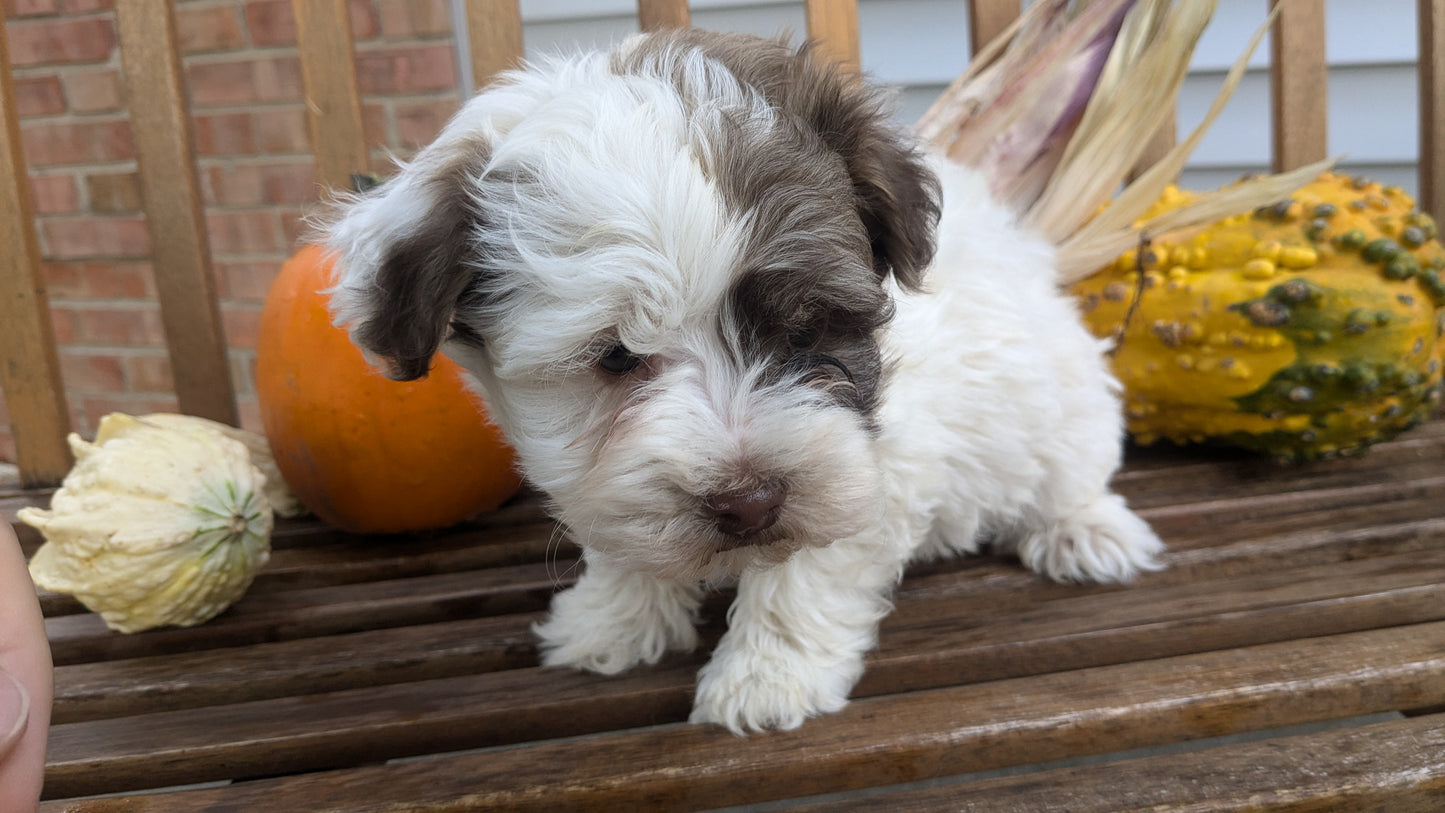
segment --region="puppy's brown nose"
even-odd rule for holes
[[[715,517],[718,530],[730,536],[744,536],[765,530],[775,524],[785,499],[785,490],[779,482],[767,482],[756,487],[712,495],[704,499],[707,510]]]

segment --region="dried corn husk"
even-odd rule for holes
[[[1040,0],[1029,7],[939,99],[917,124],[917,132],[936,149],[987,174],[994,195],[1017,211],[1021,222],[1057,244],[1061,284],[1078,281],[1147,237],[1197,227],[1280,200],[1327,169],[1333,158],[1278,175],[1259,176],[1201,196],[1191,204],[1146,222],[1138,220],[1178,174],[1243,77],[1250,58],[1278,13],[1272,13],[1231,69],[1206,117],[1192,133],[1127,184],[1150,142],[1171,114],[1194,48],[1215,8],[1214,0]]]

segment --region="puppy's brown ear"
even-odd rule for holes
[[[355,344],[384,361],[387,375],[400,381],[424,377],[448,330],[456,304],[472,280],[473,271],[467,264],[481,220],[464,188],[466,170],[455,164],[435,166],[428,156],[420,158],[382,186],[351,202],[327,230],[326,242],[337,254],[337,284],[331,290],[334,321],[346,325]]]
[[[916,290],[921,287],[923,272],[931,261],[936,247],[935,231],[941,212],[939,183],[909,140],[888,121],[881,104],[859,81],[838,75],[835,69],[825,68],[823,95],[832,99],[816,105],[814,123],[818,133],[844,160],[852,178],[861,219],[870,236],[876,270],[881,277],[891,273],[902,287]]]
[[[935,232],[941,209],[939,184],[909,137],[891,122],[883,98],[859,77],[845,73],[827,61],[811,43],[795,48],[783,40],[771,40],[737,34],[704,33],[691,28],[657,36],[670,37],[683,46],[698,48],[727,67],[739,79],[760,91],[774,106],[789,113],[813,131],[826,146],[842,158],[853,181],[859,214],[871,238],[875,268],[881,278],[892,274],[903,287],[917,289],[935,250]]]

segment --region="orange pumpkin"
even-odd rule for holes
[[[331,262],[320,247],[308,245],[287,261],[270,289],[262,312],[257,350],[256,383],[262,421],[281,473],[301,501],[318,516],[341,529],[358,532],[389,533],[445,527],[500,505],[521,487],[513,452],[486,417],[479,398],[465,388],[460,366],[439,355],[428,377],[410,382],[393,382],[369,365],[344,330],[331,324],[326,295],[319,292],[331,284]]]

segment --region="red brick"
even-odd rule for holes
[[[4,16],[10,18],[48,14],[52,14],[58,11],[54,0],[4,0]]]
[[[451,12],[446,0],[377,0],[377,12],[383,37],[391,40],[450,36],[452,29]]]
[[[13,65],[20,66],[60,63],[78,63],[104,61],[109,59],[116,45],[117,39],[113,20],[107,18],[57,19],[16,20],[7,26],[10,56]]]
[[[117,260],[111,261],[85,263],[81,269],[83,287],[89,297],[101,299],[147,299],[155,297],[154,272],[152,265],[145,261],[134,261]]]
[[[358,85],[363,94],[415,93],[453,89],[457,84],[456,64],[450,43],[443,43],[362,51],[357,54]]]
[[[244,10],[244,16],[252,45],[259,46],[294,44],[296,39],[295,21],[289,0],[260,0],[246,3]]]
[[[126,381],[120,357],[112,354],[99,354],[65,349],[59,355],[60,365],[63,383],[68,393],[106,393],[125,390]]]
[[[62,260],[98,257],[144,257],[148,255],[148,240],[144,220],[139,217],[90,217],[86,218],[45,219],[41,224],[41,232],[47,246],[49,257]]]
[[[123,120],[107,121],[79,121],[59,123],[33,123],[22,127],[22,139],[28,163],[33,167],[52,166],[84,163],[89,164],[130,159],[134,156],[134,148],[128,123]]]
[[[459,107],[459,100],[454,97],[441,100],[422,102],[396,102],[395,107],[395,115],[397,131],[400,143],[407,147],[415,149],[430,143]]]
[[[240,28],[238,10],[230,6],[193,7],[183,6],[177,8],[176,16],[178,41],[184,53],[232,50],[243,46],[246,42]]]
[[[160,393],[174,392],[174,378],[168,354],[160,352],[126,356],[124,360],[124,372],[129,391],[140,393],[151,392]]]
[[[75,14],[108,10],[114,8],[114,0],[61,0],[61,12],[65,14]]]
[[[193,117],[193,127],[195,146],[198,154],[204,156],[227,155],[248,155],[256,153],[256,143],[254,117],[248,112],[233,112],[231,113],[201,114]]]
[[[139,212],[142,207],[141,193],[138,175],[134,172],[87,174],[84,179],[91,210],[96,213],[113,214],[132,213]]]
[[[304,214],[300,210],[282,211],[280,217],[284,241],[283,250],[288,253],[294,252],[311,235],[312,227],[306,222]]]
[[[153,271],[150,263],[142,261],[73,261],[69,262],[46,262],[43,267],[48,290],[52,298],[73,299],[145,299],[154,297]]]
[[[32,194],[36,212],[41,215],[64,214],[73,214],[79,212],[79,195],[74,176],[66,174],[31,176]]]
[[[381,35],[381,23],[371,0],[348,0],[349,17],[353,39],[359,41],[373,39]]]
[[[222,307],[222,320],[228,347],[254,349],[259,335],[260,313],[260,306],[240,306],[227,304]]]
[[[81,344],[120,346],[164,346],[164,335],[159,309],[154,303],[128,303],[120,307],[72,307],[76,322],[76,343]]]
[[[78,334],[78,319],[75,313],[67,307],[52,304],[50,309],[51,313],[52,331],[57,345],[73,344]]]
[[[240,302],[262,302],[280,269],[282,261],[278,259],[274,261],[228,262],[219,262],[215,264],[216,270],[224,280],[231,299]]]
[[[314,166],[308,163],[255,164],[209,167],[205,174],[208,190],[208,201],[227,206],[249,206],[291,203],[297,204],[313,202],[318,199]]]
[[[192,104],[197,107],[243,105],[261,102],[298,100],[302,98],[302,89],[299,60],[289,55],[187,64],[186,73]]]
[[[240,211],[236,212],[212,212],[207,215],[206,220],[211,249],[214,254],[240,254],[275,253],[283,250],[282,236],[274,213],[267,211]]]
[[[295,44],[297,35],[295,21],[290,0],[260,0],[246,3],[244,15],[253,45],[262,46]],[[380,31],[380,23],[368,0],[348,0],[349,14],[353,40],[364,40],[376,37]]]
[[[63,79],[68,103],[72,112],[83,113],[108,112],[122,109],[123,105],[119,73],[114,70],[102,70],[98,71],[67,74]]]
[[[84,296],[80,270],[81,263],[55,263],[47,262],[42,264],[42,271],[47,295],[53,299],[80,298]]]
[[[293,107],[271,108],[257,111],[254,115],[254,125],[259,148],[263,152],[271,154],[301,154],[310,152],[310,138],[304,108],[298,105]]]
[[[22,117],[57,114],[66,111],[66,104],[59,78],[52,75],[35,77],[15,77],[13,86],[17,114]]]
[[[262,179],[265,202],[275,204],[304,204],[313,203],[319,200],[320,192],[314,164],[308,162],[296,164],[283,164],[267,165],[262,168]]]
[[[234,206],[256,206],[263,203],[262,185],[259,173],[256,168],[248,165],[234,166],[225,165],[203,167],[200,174],[203,202],[208,205]]]

